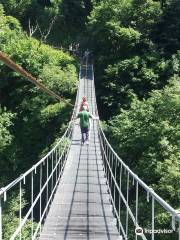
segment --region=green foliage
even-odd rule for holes
[[[8,179],[8,177],[6,174],[7,164],[7,160],[9,157],[9,151],[11,148],[12,142],[13,144],[14,137],[12,133],[13,124],[13,120],[15,119],[16,114],[5,110],[0,107],[0,183],[6,183]]]
[[[15,116],[16,115],[9,112],[3,111],[0,107],[0,153],[2,153],[2,152],[5,148],[11,144],[13,137],[11,133],[10,132],[10,128],[12,125],[12,120]]]
[[[179,207],[179,186],[175,183],[180,180],[179,148],[180,126],[179,122],[180,102],[179,100],[180,86],[178,77],[174,77],[166,87],[162,90],[157,90],[152,92],[150,97],[146,100],[140,101],[134,98],[130,110],[124,110],[110,121],[111,126],[109,135],[114,146],[119,154],[124,160],[145,182],[153,187],[163,197],[173,205]]]
[[[148,98],[152,90],[156,89],[160,89],[167,83],[169,78],[175,74],[179,74],[180,70],[179,65],[180,64],[179,57],[179,52],[171,57],[171,59],[167,60],[161,59],[160,55],[154,51],[150,54],[146,55],[139,57],[140,56],[135,56],[131,58],[119,61],[113,65],[109,65],[105,71],[106,75],[102,84],[107,93],[106,95],[102,97],[103,101],[106,106],[111,106],[109,110],[112,115],[119,111],[119,107],[128,108],[130,107],[132,100],[132,95],[136,95],[140,99],[144,98]]]
[[[163,13],[161,18],[159,22],[157,22],[157,23],[152,30],[152,33],[151,33],[153,41],[157,44],[158,47],[165,56],[168,57],[175,53],[179,50],[180,40],[180,21],[179,17],[180,13],[180,2],[177,0],[168,0],[170,1],[166,1],[166,6],[163,10]]]
[[[113,41],[112,44],[107,40],[109,39],[110,27],[108,30],[107,26],[114,26],[115,24],[114,32],[118,32],[116,33],[117,39],[121,40],[121,38],[126,36],[128,40],[129,38],[134,40],[134,45],[138,38],[138,42],[140,37],[143,33],[143,40],[146,36],[144,35],[159,18],[161,12],[158,7],[158,3],[156,3],[150,0],[142,1],[128,0],[130,1],[117,0],[119,1],[103,1],[98,5],[94,8],[89,18],[89,22],[88,27],[91,34],[96,38],[92,40],[93,47],[97,47],[95,46],[100,44],[98,40],[105,42],[108,41],[108,45],[109,49],[114,48]],[[123,32],[122,34],[118,34],[119,28],[122,28]],[[101,47],[101,55],[107,50]],[[105,38],[101,39],[104,32],[108,33],[104,36]],[[129,43],[127,41],[127,46]]]
[[[47,84],[50,89],[52,89],[57,92],[61,95],[62,93],[66,95],[67,96],[71,96],[74,92],[76,90],[77,84],[77,76],[75,73],[75,66],[71,64],[72,65],[69,64],[65,69],[61,69],[59,66],[47,65],[44,66],[42,73],[40,76],[40,78],[44,80],[42,81]]]
[[[132,95],[131,104],[130,108],[127,110],[121,109],[121,113],[114,117],[109,121],[107,126],[104,128],[115,150],[128,166],[148,185],[154,189],[156,193],[160,195],[167,202],[176,209],[179,210],[180,206],[180,190],[179,186],[180,178],[180,155],[179,151],[180,145],[179,141],[180,137],[180,97],[180,78],[176,74],[162,90],[156,90],[152,91],[148,99],[138,100],[135,94]],[[171,229],[171,219],[169,215],[160,205],[156,204],[155,207],[155,216],[156,228],[164,229],[163,228]],[[145,200],[143,200],[142,192],[140,191],[139,201],[140,221],[141,226],[150,227],[151,225],[151,220],[147,217],[151,215],[149,207]],[[158,240],[169,239],[169,235],[157,235]],[[132,191],[130,203],[134,209],[135,207],[135,202],[133,202],[133,193]],[[177,234],[175,233],[171,236],[172,240],[177,238]],[[126,184],[121,184],[123,189]]]
[[[70,119],[72,108],[66,103],[57,101],[29,82],[17,73],[11,70],[0,62],[0,72],[1,76],[0,83],[0,99],[1,103],[0,114],[0,187],[8,183],[35,163],[53,146],[62,135]],[[0,4],[0,24],[1,28],[0,35],[0,49],[17,63],[45,84],[49,88],[65,98],[66,102],[73,102],[76,94],[77,84],[76,60],[66,52],[60,51],[52,48],[27,35],[22,29],[20,22],[15,18],[10,16],[6,16]],[[8,196],[8,202],[4,205],[3,218],[3,239],[8,239],[12,234],[19,224],[19,195],[14,191],[12,196]],[[22,239],[30,239],[31,223],[29,219],[22,230]],[[24,214],[27,205],[26,198],[28,198],[28,188],[25,195],[23,191],[22,202],[22,209]],[[22,1],[17,7],[23,10],[23,6],[26,10],[27,5],[20,6],[23,3],[29,3]],[[11,5],[15,8],[14,1],[8,1],[5,3]],[[35,218],[34,220],[34,228],[36,227]]]
[[[141,1],[137,0],[122,1],[120,0],[116,0],[112,1],[102,1],[94,7],[89,18],[88,28],[89,34],[93,37],[90,41],[96,58],[96,84],[98,89],[97,94],[100,95],[100,103],[107,107],[102,109],[108,109],[108,115],[106,110],[100,112],[104,118],[108,118],[119,111],[119,107],[128,108],[131,104],[133,94],[136,94],[139,99],[146,98],[153,89],[160,89],[166,85],[169,78],[173,76],[176,71],[173,70],[174,62],[173,57],[165,58],[161,51],[158,51],[156,43],[153,39],[157,39],[160,33],[155,30],[162,20],[167,10],[162,11],[158,1],[146,0]],[[176,59],[176,65],[180,64],[178,58],[174,56]],[[173,26],[177,28],[178,24]]]
[[[40,34],[39,28],[33,35],[40,39],[42,37],[41,34],[47,32],[51,23],[53,18],[56,17],[55,23],[52,28],[49,35],[48,34],[47,40],[55,45],[62,46],[62,45],[67,48],[72,41],[79,41],[79,36],[80,32],[85,31],[85,23],[90,12],[92,8],[93,4],[91,0],[78,0],[74,1],[68,0],[69,1],[59,0],[26,0],[22,1],[16,0],[1,0],[7,15],[12,15],[20,20],[23,25],[23,27],[29,34],[29,19],[31,28],[38,23],[41,29],[41,33]]]
[[[8,141],[9,147],[5,158],[1,163],[4,168],[5,176],[7,172],[13,170],[14,174],[11,174],[12,177],[25,170],[33,164],[38,158],[46,147],[51,145],[54,140],[61,135],[62,131],[61,126],[66,125],[70,117],[72,108],[61,102],[56,104],[55,100],[24,79],[23,77],[1,64],[0,69],[1,76],[0,87],[1,102],[2,106],[6,106],[8,110],[14,114],[12,132],[12,139]],[[58,94],[63,96],[70,102],[75,96],[77,84],[76,61],[68,54],[62,51],[55,50],[47,45],[41,43],[37,40],[29,37],[23,32],[19,23],[15,18],[5,16],[1,7],[1,20],[0,43],[0,50],[4,52],[20,65],[36,77],[41,79],[47,86]]]
[[[106,108],[100,108],[100,112],[103,117],[107,119],[117,114],[119,115],[107,124],[106,130],[113,146],[120,156],[146,183],[150,185],[167,201],[179,210],[179,200],[180,192],[178,182],[180,182],[180,173],[179,138],[179,93],[179,81],[178,77],[180,72],[179,65],[179,52],[175,52],[179,49],[179,36],[178,31],[179,27],[179,2],[175,1],[166,9],[162,12],[159,7],[159,3],[150,1],[133,1],[103,1],[93,9],[88,25],[89,31],[93,38],[91,42],[96,58],[96,80],[97,92],[100,98],[99,105]],[[162,213],[162,208],[156,212],[156,222],[160,226],[170,226],[166,223],[170,222],[167,214]],[[170,86],[161,91],[157,91],[151,94],[154,89],[162,89],[168,82],[171,77],[178,79]],[[142,208],[146,215],[142,221],[144,226],[148,226],[146,205],[143,203]],[[132,36],[128,34],[128,29],[133,29],[137,34]],[[124,35],[119,34],[119,29],[123,29]],[[119,112],[121,108],[129,110]],[[163,239],[169,239],[169,236],[164,236]],[[169,53],[177,53],[172,56]],[[111,127],[109,131],[109,124]]]
[[[15,16],[23,17],[27,8],[31,6],[32,0],[25,0],[21,1],[17,0],[1,0],[1,4],[2,2],[4,9],[5,7],[5,12],[6,10],[8,14]]]
[[[9,237],[14,233],[17,228],[19,224],[19,203],[20,195],[15,192],[10,196],[8,196],[8,200],[5,205],[4,207],[3,216],[3,239],[5,240],[9,240]],[[31,227],[32,223],[31,220],[27,220],[26,224],[23,226],[22,231],[22,239],[25,239],[30,240],[31,238]],[[21,199],[22,208],[22,212],[25,207],[26,207],[27,203],[24,198],[25,193],[23,189],[22,191]],[[37,225],[34,221],[33,225],[35,229]]]

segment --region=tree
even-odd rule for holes
[[[179,187],[175,182],[175,178],[178,182],[180,178],[179,150],[179,130],[180,126],[179,121],[180,103],[179,99],[180,85],[178,76],[174,76],[163,90],[159,90],[153,91],[147,100],[140,101],[134,98],[130,110],[122,110],[120,114],[113,118],[109,123],[111,126],[108,134],[115,148],[119,155],[127,164],[135,172],[149,185],[153,187],[163,198],[175,206],[179,207]]]
[[[89,18],[88,28],[89,32],[92,37],[91,44],[96,60],[96,78],[97,94],[101,96],[99,102],[107,107],[109,113],[107,116],[107,111],[101,113],[103,117],[108,118],[113,114],[116,114],[119,106],[127,108],[131,102],[131,94],[137,94],[138,98],[147,97],[149,92],[153,89],[157,89],[164,86],[167,81],[161,78],[166,74],[160,72],[164,61],[156,50],[156,46],[152,42],[150,36],[152,28],[159,20],[162,13],[159,3],[149,0],[137,1],[139,0],[127,1],[115,1],[103,1],[95,6]],[[166,67],[163,68],[164,72]]]
[[[16,115],[17,114],[12,113],[4,108],[1,108],[0,106],[0,186],[1,186],[7,183],[9,179],[7,174],[9,170],[9,164],[11,161],[13,157],[14,156],[10,156],[10,151],[14,138],[12,130],[13,128],[14,123],[13,122]]]
[[[166,58],[174,54],[179,50],[180,38],[180,22],[179,18],[180,12],[180,2],[177,0],[169,0],[167,6],[163,9],[163,13],[162,16],[160,20],[154,27],[152,33],[152,37],[153,41],[157,44],[158,48],[163,52]]]
[[[0,72],[1,76],[0,83],[0,160],[0,188],[8,183],[27,170],[43,156],[62,135],[70,119],[72,108],[67,104],[57,101],[40,90],[17,73],[0,62]],[[0,51],[2,51],[34,76],[38,78],[52,90],[65,97],[67,102],[74,101],[77,87],[77,74],[76,69],[77,63],[75,59],[66,52],[57,50],[47,45],[41,43],[36,39],[27,35],[22,29],[20,22],[14,17],[5,15],[1,4],[0,7]],[[19,197],[16,190],[8,194],[9,201],[3,205],[3,239],[8,239],[17,227],[19,223],[19,218],[18,214],[19,206]],[[26,184],[22,193],[22,215],[26,212],[30,191],[30,185]],[[22,232],[22,238],[29,239],[32,222],[27,220]],[[35,195],[40,182],[34,181],[34,193]],[[37,219],[35,215],[34,224]]]
[[[39,157],[46,147],[55,141],[56,137],[60,136],[63,130],[62,126],[68,122],[72,109],[66,104],[58,103],[46,94],[42,92],[36,87],[24,79],[23,77],[1,64],[0,66],[1,78],[0,85],[1,101],[1,105],[6,108],[15,115],[13,122],[12,133],[13,139],[7,152],[9,157],[1,163],[6,166],[6,171],[11,171],[11,177],[17,176],[18,173],[24,171],[40,158]],[[42,81],[51,89],[62,95],[70,102],[75,96],[77,85],[76,61],[68,54],[62,51],[55,50],[47,45],[43,44],[40,45],[39,41],[31,37],[30,38],[23,32],[19,22],[14,18],[3,15],[3,11],[1,11],[1,28],[0,37],[2,41],[0,43],[0,50],[4,52],[12,58],[16,62],[37,78],[42,78]]]

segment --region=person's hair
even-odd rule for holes
[[[86,96],[83,96],[82,100],[83,100],[84,103],[87,99]]]
[[[86,102],[87,100],[86,96],[85,96],[82,98],[83,102]]]

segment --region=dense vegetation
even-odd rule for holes
[[[0,110],[0,187],[8,183],[35,163],[48,151],[50,147],[63,133],[71,115],[72,109],[69,105],[63,102],[59,102],[46,94],[18,74],[1,63],[0,68],[1,79],[0,84],[0,99],[1,103]],[[0,35],[0,50],[4,52],[16,62],[36,77],[40,79],[49,88],[65,98],[69,102],[73,102],[75,97],[77,86],[77,73],[76,68],[77,64],[75,59],[65,52],[56,50],[29,36],[23,31],[20,23],[16,18],[5,15],[2,5],[0,5],[0,24],[1,28]],[[5,225],[4,232],[4,239],[9,239],[10,234],[14,229],[19,220],[16,216],[16,212],[18,209],[18,198],[16,193],[11,196],[8,196],[11,200],[6,207],[5,213],[5,219],[2,223]],[[24,238],[29,239],[28,227],[23,234]],[[24,198],[24,206],[27,204]],[[8,220],[13,219],[13,221]]]
[[[75,60],[67,53],[53,49],[44,43],[52,44],[66,49],[72,42],[79,42],[82,49],[88,46],[93,51],[95,64],[96,88],[98,101],[101,118],[106,120],[105,129],[111,143],[121,158],[150,186],[176,209],[180,209],[180,158],[179,149],[180,115],[180,27],[180,0],[159,1],[155,0],[68,0],[26,0],[22,1],[14,0],[1,0],[5,12],[0,7],[0,49],[37,77],[42,79],[49,87],[69,99],[73,99],[75,94],[77,77]],[[0,169],[0,183],[5,183],[10,180],[9,173],[13,171],[12,177],[23,171],[41,156],[62,132],[69,118],[71,110],[68,106],[62,103],[58,103],[27,82],[20,76],[3,65],[0,65],[1,80],[0,85],[0,141]],[[159,212],[157,219],[159,224],[167,224],[167,216]],[[31,36],[31,32],[39,24],[33,35],[36,39]],[[46,35],[52,22],[53,22],[50,34]],[[148,211],[144,203],[143,208]],[[149,222],[145,220],[147,226]]]
[[[122,158],[147,184],[151,186],[167,201],[175,208],[179,210],[180,194],[179,190],[180,176],[179,136],[180,88],[179,77],[180,69],[179,46],[180,42],[179,31],[180,24],[179,20],[180,6],[179,1],[167,1],[162,10],[159,2],[150,0],[133,0],[125,1],[115,0],[113,1],[102,1],[94,7],[89,18],[88,30],[91,35],[91,43],[94,50],[96,65],[96,84],[99,96],[99,104],[103,104],[106,108],[101,114],[108,122],[107,133],[111,142],[118,153]],[[160,211],[156,218],[159,224],[168,222],[167,216]],[[145,227],[151,224],[144,218]],[[145,211],[149,211],[144,203],[142,207]],[[169,236],[162,236],[165,238],[169,239]]]
[[[84,35],[86,29],[85,24],[87,17],[92,9],[93,5],[96,1],[86,0],[49,0],[25,0],[21,1],[17,0],[1,0],[7,14],[12,15],[20,20],[22,24],[24,29],[29,33],[30,27],[34,27],[38,24],[40,28],[33,34],[40,39],[45,40],[44,37],[46,34],[52,21],[55,20],[50,34],[47,39],[49,43],[55,44],[57,46],[66,48],[74,41],[81,41],[81,39]]]
[[[105,106],[101,112],[102,117],[108,120],[107,125],[105,129],[111,143],[114,147],[116,151],[132,170],[137,174],[150,186],[176,209],[180,209],[180,158],[179,151],[180,147],[179,143],[180,113],[180,54],[179,50],[180,42],[179,27],[180,1],[166,1],[162,9],[159,2],[150,0],[129,0],[125,1],[117,0],[113,1],[102,1],[94,7],[89,18],[88,29],[91,37],[90,42],[95,54],[96,76],[96,82],[99,104]],[[156,220],[160,227],[163,222],[168,229],[170,221],[165,213],[164,215],[161,210],[156,208]],[[145,214],[141,223],[143,226],[150,226],[150,220],[147,220],[147,212],[149,211],[145,203],[141,206]],[[169,236],[162,235],[162,239],[169,239]],[[172,234],[170,239],[176,239]],[[133,199],[131,203],[133,206]]]

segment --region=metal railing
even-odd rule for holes
[[[150,239],[155,240],[155,233],[172,233],[172,235],[169,235],[169,239],[175,239],[180,240],[180,213],[174,209],[158,195],[154,192],[152,188],[148,187],[136,174],[132,172],[129,168],[116,153],[108,141],[103,131],[101,124],[99,122],[99,135],[103,159],[105,173],[107,178],[107,182],[109,187],[110,196],[113,207],[113,209],[119,228],[119,232],[123,235],[124,239],[137,239],[138,235],[143,239]],[[157,230],[155,223],[156,217],[156,205],[159,213],[160,207],[167,214],[171,217],[171,224],[167,227],[171,227],[171,229],[161,229]],[[152,222],[148,226],[144,226],[148,229],[144,232],[140,222],[141,215],[151,218],[149,222]],[[140,214],[139,210],[146,201],[149,206],[148,211],[145,207],[144,211],[147,211],[144,215],[143,209],[141,209],[141,214]],[[146,235],[151,235],[151,238],[147,238]],[[132,195],[134,195],[134,199],[132,199]],[[158,225],[159,228],[163,226]],[[143,194],[146,196],[143,198]],[[131,223],[128,223],[130,219]],[[131,229],[128,229],[130,225]],[[135,235],[135,230],[136,229],[136,234]],[[131,236],[134,234],[134,237]]]
[[[2,220],[3,222],[2,213],[2,201],[6,202],[9,192],[14,190],[18,193],[17,187],[18,185],[19,191],[18,195],[19,199],[19,213],[18,211],[19,224],[13,235],[8,238],[12,240],[17,238],[22,239],[22,235],[23,227],[26,227],[26,223],[30,223],[31,227],[31,239],[36,239],[38,234],[41,229],[41,225],[47,214],[59,181],[63,171],[67,157],[68,152],[70,145],[71,138],[72,132],[72,122],[71,122],[63,136],[57,145],[44,157],[36,164],[30,169],[8,185],[0,190],[0,216],[1,222],[0,239],[2,239]],[[23,215],[23,211],[22,198],[23,189],[27,183],[30,185],[30,192],[31,203],[25,215]],[[36,206],[38,206],[39,215],[38,217],[36,211],[36,218],[34,214]],[[39,192],[35,191],[35,187],[37,187],[37,182],[39,186]],[[38,223],[35,224],[34,216],[37,220],[38,218]],[[44,201],[46,202],[44,205]]]
[[[5,205],[12,193],[16,192],[15,193],[18,199],[19,205],[17,214],[18,223],[11,236],[8,236],[8,239],[13,240],[18,238],[18,239],[27,239],[27,236],[24,238],[23,233],[25,228],[28,232],[28,239],[32,239],[32,240],[37,239],[41,231],[42,224],[43,224],[47,215],[55,193],[64,169],[71,143],[72,136],[74,123],[73,118],[75,117],[77,110],[78,99],[79,93],[79,86],[78,88],[75,103],[71,119],[67,128],[65,132],[59,141],[47,155],[34,165],[27,171],[21,175],[7,186],[0,189],[0,240],[4,239],[3,235],[6,233],[3,230],[3,218],[4,216],[3,211]],[[27,206],[24,206],[23,201],[24,201],[23,197],[25,191]],[[79,78],[80,78],[81,71],[80,69]]]
[[[180,212],[173,208],[149,187],[126,165],[113,149],[107,139],[105,135],[100,121],[98,123],[98,128],[101,150],[103,159],[104,169],[107,178],[107,182],[109,190],[110,195],[110,199],[113,207],[113,211],[116,218],[119,231],[125,240],[132,239],[136,240],[140,238],[144,240],[147,239],[153,240],[158,238],[154,237],[156,233],[165,233],[169,234],[168,240],[180,240]],[[164,211],[164,213],[169,215],[170,219],[170,224],[165,226],[166,229],[158,229],[163,227],[155,223],[156,217],[156,209],[159,214],[160,211]],[[146,215],[149,221],[145,221],[140,219]],[[146,206],[149,211],[144,214],[145,209],[141,209]],[[92,65],[92,71],[93,81],[94,83],[94,71]],[[97,107],[96,103],[96,115],[99,116]],[[142,200],[147,203],[142,207]],[[95,94],[95,87],[93,82],[93,89]],[[149,224],[146,226],[141,226],[144,224]],[[133,200],[132,194],[135,198]]]

